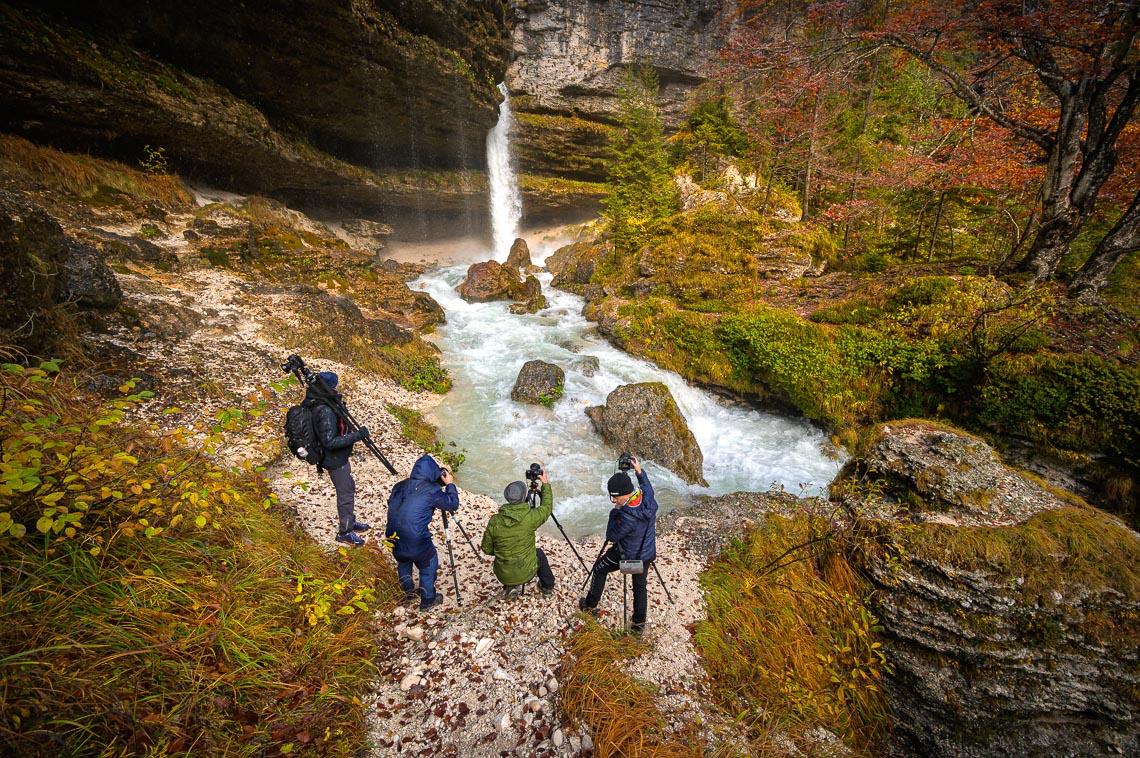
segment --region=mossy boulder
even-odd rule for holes
[[[1135,754],[1140,746],[1140,536],[1113,517],[1052,490],[1004,464],[984,442],[950,428],[924,422],[900,422],[879,427],[858,464],[849,465],[832,486],[832,497],[844,506],[859,537],[853,561],[873,583],[872,610],[883,626],[882,651],[893,672],[884,681],[902,754],[973,756]]]
[[[644,460],[651,460],[672,471],[688,483],[709,486],[703,475],[703,454],[669,390],[662,382],[620,385],[607,396],[606,405],[590,407],[586,411],[594,426],[606,442],[616,449],[629,452]]]
[[[565,374],[562,368],[556,365],[539,360],[532,360],[525,363],[519,373],[510,396],[515,401],[552,407],[555,402],[563,396]]]

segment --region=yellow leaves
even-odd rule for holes
[[[65,491],[55,491],[43,496],[39,498],[40,502],[46,505],[53,505],[65,496]]]

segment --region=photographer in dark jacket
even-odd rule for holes
[[[605,538],[614,544],[595,562],[592,572],[592,583],[587,596],[579,600],[579,609],[594,613],[603,593],[608,575],[619,569],[621,560],[639,560],[643,562],[643,571],[632,574],[634,607],[632,617],[631,631],[640,635],[644,629],[647,613],[647,582],[650,565],[656,557],[655,525],[658,508],[648,476],[643,471],[637,458],[630,455],[630,462],[636,474],[636,487],[627,473],[617,472],[607,481],[607,490],[614,506],[609,515]]]
[[[349,461],[354,443],[367,438],[368,432],[365,427],[359,427],[355,432],[347,433],[345,422],[329,404],[322,400],[323,392],[314,386],[310,386],[303,402],[311,407],[315,430],[323,451],[320,466],[328,472],[335,489],[338,520],[337,542],[355,546],[363,545],[365,541],[358,533],[369,530],[370,525],[356,521],[354,509],[355,495],[355,485]],[[338,383],[337,374],[324,370],[317,375],[337,398],[342,398],[335,390]]]
[[[454,512],[458,509],[459,502],[453,476],[447,469],[441,468],[431,456],[424,454],[414,463],[409,478],[396,483],[388,501],[386,539],[392,546],[393,555],[397,562],[398,576],[407,601],[416,597],[416,588],[412,578],[413,564],[419,571],[420,610],[426,610],[442,603],[442,596],[435,591],[435,580],[439,565],[437,552],[429,531],[435,510]]]

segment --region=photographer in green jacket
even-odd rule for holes
[[[544,595],[552,594],[555,584],[555,579],[546,556],[535,544],[535,532],[553,513],[553,496],[545,471],[537,464],[533,464],[526,474],[531,483],[529,497],[527,485],[520,481],[511,482],[505,489],[504,496],[507,502],[490,518],[481,543],[482,552],[494,556],[494,574],[504,586],[504,598],[521,596],[525,584],[538,574],[539,588]],[[541,480],[541,492],[537,487]]]

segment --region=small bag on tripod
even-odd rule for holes
[[[619,560],[619,571],[624,574],[639,574],[644,573],[644,562],[641,560]]]

